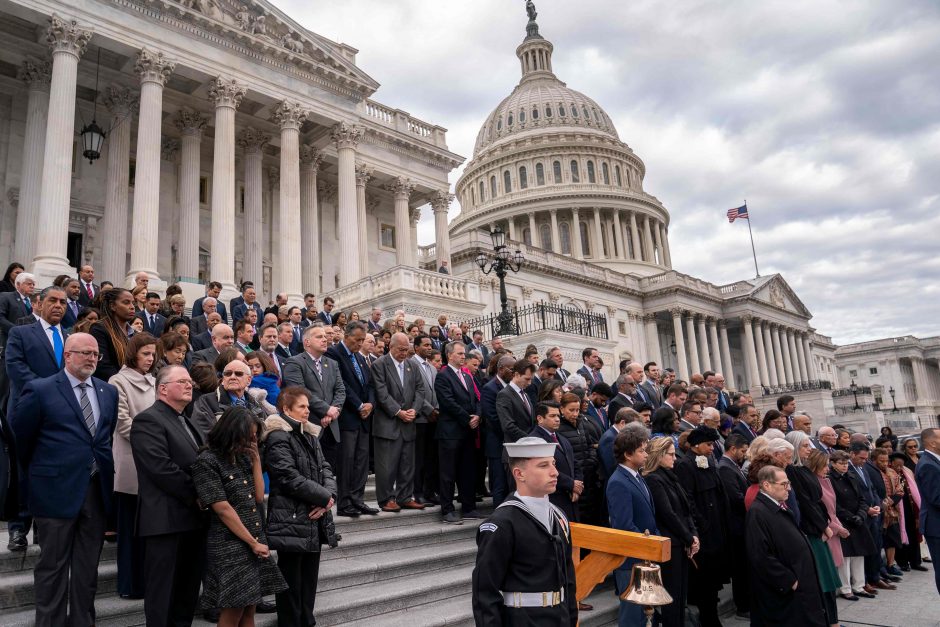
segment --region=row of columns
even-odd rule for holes
[[[744,349],[749,380],[753,386],[758,381],[761,385],[784,386],[818,379],[810,345],[809,332],[795,329],[744,315],[741,319],[744,335]]]
[[[680,309],[672,309],[673,330],[676,344],[676,354],[680,378],[688,381],[692,373],[699,373],[709,370],[723,373],[727,381],[734,381],[734,374],[726,321],[685,312]],[[652,327],[647,334],[658,335],[654,316],[646,323]],[[683,320],[686,327],[683,333]],[[709,348],[709,338],[712,344]]]

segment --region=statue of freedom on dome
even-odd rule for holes
[[[535,21],[537,17],[537,11],[533,1],[531,0],[527,0],[526,5],[526,10],[528,17],[530,21]]]

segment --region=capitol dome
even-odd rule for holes
[[[449,226],[452,237],[467,231],[501,226],[511,241],[630,274],[649,276],[671,268],[668,234],[669,214],[658,200],[643,190],[645,165],[626,143],[622,142],[610,117],[596,101],[564,84],[552,71],[553,44],[540,35],[532,6],[524,40],[516,50],[523,74],[518,85],[486,118],[476,138],[473,157],[455,186],[462,212]]]

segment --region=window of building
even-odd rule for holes
[[[532,111],[531,112],[531,116],[533,120],[537,120],[539,117],[539,112],[537,108],[538,107],[533,107]]]
[[[605,161],[602,165],[602,171],[603,181],[605,185],[610,185],[610,173],[608,164]]]
[[[559,161],[553,161],[553,178],[555,184],[560,184],[562,181],[562,173],[561,166]]]
[[[870,367],[869,370],[869,374],[872,375],[876,375],[878,374],[878,370],[877,367]]]
[[[483,202],[485,199],[485,186],[483,181],[481,180],[479,183],[479,190],[480,202]]]
[[[513,123],[513,117],[512,113],[510,113],[507,120],[507,125],[508,127],[512,127]]]
[[[621,169],[619,165],[615,165],[615,175],[616,185],[622,187],[623,184],[622,181]]]
[[[618,320],[618,331],[620,336],[626,336],[627,331],[626,330],[626,322],[621,320]]]
[[[545,185],[544,167],[542,163],[536,163],[536,184],[539,186]]]
[[[497,195],[497,180],[494,174],[493,176],[490,177],[490,192],[491,198],[495,198]]]
[[[245,214],[245,187],[242,183],[238,187],[238,201],[237,205],[239,214]]]
[[[532,246],[532,235],[531,231],[527,226],[523,230],[523,242],[528,246]]]
[[[550,105],[546,105],[545,112],[545,116],[549,118],[553,115],[551,106]]]
[[[587,164],[588,179],[589,183],[596,183],[595,167],[593,161],[589,160]]]
[[[129,159],[129,180],[128,184],[132,189],[135,185],[136,171],[136,159]]]
[[[858,371],[856,370],[849,370],[849,376],[853,378],[857,377],[858,375]]]
[[[500,131],[502,127],[502,119],[501,117],[497,119],[497,126],[496,124],[497,131]]]
[[[382,223],[380,226],[380,239],[379,244],[380,248],[391,250],[395,250],[396,246],[395,227],[392,225]]]
[[[563,104],[559,104],[559,115],[562,117],[566,117],[566,110]]]
[[[512,189],[511,180],[511,173],[507,170],[505,170],[503,176],[504,193],[511,193]]]
[[[519,121],[520,123],[524,123],[526,119],[526,115],[525,110],[520,110],[519,113]]]
[[[209,178],[204,176],[199,178],[199,204],[209,204]]]
[[[541,247],[545,250],[553,251],[552,246],[551,230],[549,224],[542,224],[539,228],[540,233],[540,237]]]
[[[582,252],[585,256],[589,256],[591,253],[590,248],[589,233],[587,224],[584,222],[580,222],[580,233],[582,248]]]
[[[584,114],[584,118],[589,121],[590,119],[590,113],[586,105],[585,104],[582,108]]]
[[[471,186],[470,185],[471,201],[471,205],[475,205],[476,203],[475,193],[475,189]]]
[[[579,116],[579,113],[577,108],[576,106],[572,106],[571,110],[572,112],[572,116],[576,118],[580,117]]]
[[[519,185],[520,189],[525,189],[528,187],[527,174],[527,170],[525,166],[520,166],[519,171]]]
[[[563,222],[559,225],[561,252],[563,254],[571,254],[571,249],[570,228],[568,222]]]
[[[571,175],[573,183],[578,183],[580,179],[579,175],[579,171],[578,162],[575,160],[571,160],[570,165]]]

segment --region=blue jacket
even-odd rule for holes
[[[10,392],[7,410],[8,418],[12,415],[21,392],[27,383],[33,380],[52,376],[61,369],[55,358],[53,348],[40,321],[31,324],[15,326],[10,330],[5,355],[6,369],[10,384]],[[63,350],[67,334],[60,323],[62,332]]]
[[[37,379],[25,384],[13,415],[12,425],[19,462],[28,477],[29,512],[36,517],[59,518],[76,518],[81,508],[89,485],[93,460],[98,464],[97,476],[106,510],[110,509],[114,472],[112,449],[112,436],[117,416],[117,388],[93,377],[88,380],[94,387],[100,410],[100,415],[94,439],[85,424],[81,409],[65,373],[61,371],[50,377]]]
[[[593,402],[588,402],[587,416],[597,425],[598,425],[602,433],[608,429],[610,425],[609,422],[606,408],[598,408],[594,406]]]
[[[359,414],[360,405],[368,403],[375,405],[373,388],[370,384],[371,378],[371,371],[361,354],[357,352],[352,355],[359,365],[363,380],[361,384],[355,372],[351,359],[344,344],[340,343],[329,348],[325,354],[338,363],[340,375],[345,387],[346,394],[339,418],[339,426],[341,431],[358,431],[360,426],[364,426],[367,433],[371,431],[372,414],[364,421]]]
[[[216,312],[220,314],[223,323],[228,324],[228,313],[225,304],[218,299],[217,299]],[[193,304],[191,317],[203,315],[203,311],[202,304],[205,297],[200,297]],[[261,320],[259,317],[259,324]]]
[[[276,374],[264,372],[253,377],[249,387],[254,388],[262,389],[266,391],[266,401],[270,404],[276,406],[280,391],[278,383],[279,380]]]
[[[653,535],[658,535],[653,500],[643,490],[638,481],[625,469],[618,465],[607,483],[606,494],[611,528],[639,533],[643,533],[647,530]],[[634,560],[627,559],[618,570],[629,571],[632,567]]]
[[[920,529],[924,536],[935,537],[940,537],[940,461],[926,451],[921,457],[916,467],[915,477],[921,496],[922,504],[920,512]]]

